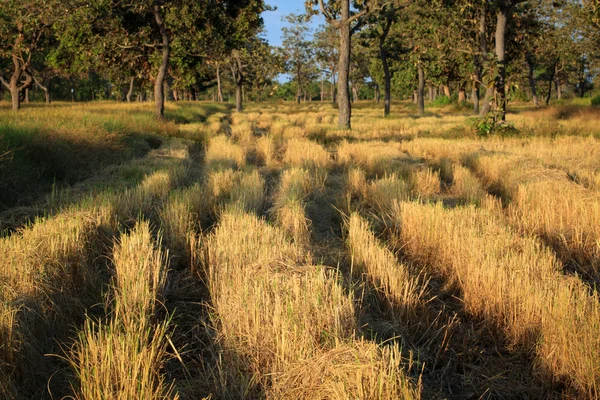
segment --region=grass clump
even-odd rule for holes
[[[393,216],[399,229],[402,249],[414,260],[426,265],[458,288],[465,308],[474,317],[492,324],[505,334],[507,339],[524,351],[535,353],[538,372],[548,383],[562,381],[576,393],[592,398],[597,396],[599,376],[600,325],[597,318],[600,312],[599,298],[588,291],[580,281],[562,275],[555,256],[535,239],[520,236],[503,225],[496,212],[473,207],[445,209],[440,205],[424,205],[404,202],[396,207]]]
[[[172,393],[171,387],[165,383],[160,371],[167,357],[167,343],[168,321],[156,322],[159,303],[164,296],[167,268],[166,256],[152,240],[149,224],[141,221],[132,233],[122,238],[115,248],[113,259],[114,265],[113,290],[109,296],[111,317],[109,321],[96,323],[88,319],[78,340],[71,352],[70,361],[80,384],[75,389],[75,398],[84,399],[118,398],[123,399],[160,399],[179,398]]]
[[[366,220],[354,212],[346,223],[347,235],[346,242],[352,257],[354,272],[359,275],[363,275],[372,285],[384,302],[388,303],[391,312],[395,320],[400,321],[404,324],[415,319],[418,310],[424,306],[425,286],[417,277],[413,276],[406,265],[399,263],[391,252],[380,244],[370,228]]]
[[[357,327],[352,297],[345,294],[335,273],[321,267],[310,266],[310,256],[297,244],[286,239],[284,233],[253,216],[237,212],[223,215],[221,223],[208,243],[207,273],[212,302],[218,317],[215,321],[231,375],[237,377],[238,392],[262,394],[270,397],[307,399],[318,397],[340,398],[370,396],[385,398],[398,398],[405,393],[411,394],[408,398],[418,398],[418,393],[393,362],[400,355],[381,352],[377,347],[352,340]]]

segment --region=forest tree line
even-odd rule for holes
[[[340,111],[339,127],[350,128],[351,101],[369,98],[381,103],[384,115],[389,114],[392,99],[413,99],[420,114],[424,113],[425,99],[468,105],[477,114],[504,120],[508,101],[516,100],[529,101],[536,105],[547,103],[553,98],[591,96],[599,68],[597,47],[600,41],[600,6],[598,0],[391,0],[307,0],[304,15],[287,14],[280,47],[271,46],[264,37],[263,13],[276,9],[262,0],[9,0],[0,3],[0,79],[3,88],[2,97],[11,100],[13,110],[19,110],[22,101],[82,100],[109,99],[124,101],[155,101],[157,117],[163,118],[165,97],[175,100],[194,100],[235,101],[237,110],[242,111],[244,100],[292,99],[299,102],[316,100],[336,102]],[[310,19],[320,13],[327,22],[313,31]],[[283,73],[290,81],[282,84],[278,81]]]

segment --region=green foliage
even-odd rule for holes
[[[429,104],[433,107],[440,107],[449,105],[453,103],[452,99],[444,95],[440,96],[439,96]]]
[[[477,136],[482,137],[488,137],[494,135],[505,137],[520,135],[519,130],[512,125],[498,119],[498,113],[494,111],[491,111],[481,118],[473,118],[467,121],[467,128]]]
[[[596,107],[600,106],[600,95],[595,95],[591,100],[591,105]]]

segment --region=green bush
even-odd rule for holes
[[[591,105],[594,106],[600,106],[600,95],[595,95],[591,100]]]
[[[452,99],[444,95],[438,97],[433,101],[432,101],[430,105],[433,107],[439,107],[449,105],[453,103]]]

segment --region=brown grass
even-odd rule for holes
[[[600,279],[600,197],[596,191],[585,188],[569,180],[563,170],[549,169],[534,162],[495,155],[497,156],[479,156],[472,161],[473,167],[482,177],[487,186],[501,192],[510,203],[507,212],[509,220],[514,226],[528,233],[539,235],[555,248],[564,262],[576,265],[576,270],[597,281]]]
[[[371,283],[382,298],[390,304],[394,318],[405,324],[416,317],[416,311],[424,306],[425,289],[426,285],[410,272],[407,266],[398,262],[393,253],[381,245],[369,227],[368,222],[354,212],[347,221],[346,228],[348,233],[346,241],[352,258],[353,271],[360,276],[364,275]]]
[[[535,239],[521,237],[509,228],[504,227],[496,212],[471,207],[448,210],[439,205],[425,205],[404,202],[396,208],[394,215],[404,250],[411,258],[428,266],[458,287],[466,310],[475,317],[496,325],[515,344],[535,353],[539,373],[550,381],[561,380],[570,383],[574,389],[592,398],[598,394],[600,355],[600,303],[596,295],[591,295],[584,285],[576,279],[566,277],[561,274],[555,256]]]
[[[334,273],[322,267],[305,266],[311,259],[300,246],[287,240],[282,232],[258,219],[238,212],[223,215],[220,225],[209,240],[207,269],[210,285],[211,299],[219,320],[215,321],[224,348],[234,369],[254,377],[252,390],[274,393],[277,398],[310,398],[328,396],[335,398],[360,397],[367,394],[367,398],[398,398],[402,392],[417,396],[406,380],[389,379],[401,373],[395,368],[389,368],[390,360],[366,350],[360,343],[348,344],[357,328],[352,296],[345,295]],[[352,364],[348,364],[333,354],[349,352],[359,355],[364,352],[375,355],[364,359],[352,356]],[[326,380],[315,381],[315,367]]]
[[[286,165],[299,167],[318,168],[325,168],[331,163],[331,158],[328,152],[323,147],[316,143],[305,139],[294,138],[287,141],[283,160]]]
[[[88,319],[78,341],[72,350],[70,357],[71,363],[79,380],[79,385],[76,389],[76,398],[85,399],[115,398],[124,399],[159,399],[176,398],[160,373],[162,366],[166,360],[168,321],[155,323],[158,304],[164,296],[167,268],[166,256],[153,241],[148,223],[140,222],[131,234],[122,238],[115,248],[113,259],[115,269],[113,282],[112,305],[113,310],[111,321],[95,323]]]

